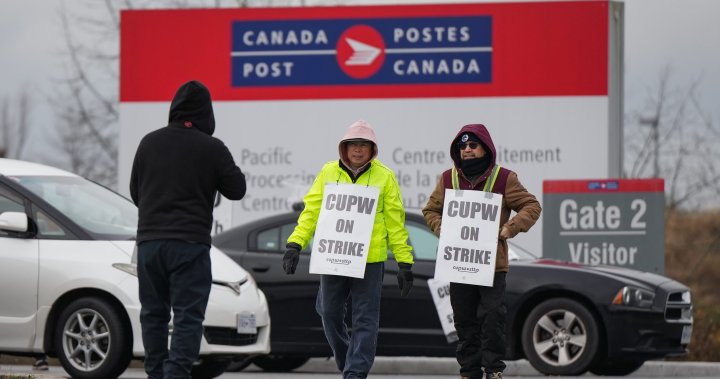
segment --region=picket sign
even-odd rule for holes
[[[492,286],[494,277],[502,199],[502,195],[483,191],[446,189],[444,203],[434,279],[452,282],[488,286]]]
[[[314,274],[324,274],[363,278],[369,250],[379,194],[379,188],[370,186],[344,183],[329,183],[325,185],[322,204],[317,223],[311,255],[309,273]]]
[[[448,343],[453,343],[459,340],[457,334],[454,324],[453,313],[450,298],[450,282],[442,281],[432,278],[428,279],[428,286],[435,304],[443,331],[446,336]]]

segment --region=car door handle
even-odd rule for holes
[[[268,265],[264,265],[260,266],[253,266],[252,269],[255,272],[266,272],[269,270],[270,266]]]

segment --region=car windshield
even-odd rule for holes
[[[47,202],[90,234],[99,239],[127,240],[135,238],[138,219],[137,207],[127,199],[112,191],[89,180],[79,177],[51,176],[15,176],[16,181]]]
[[[539,258],[529,251],[517,245],[510,241],[508,241],[508,245],[509,249],[508,253],[510,261],[521,260],[534,260]]]

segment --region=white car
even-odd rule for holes
[[[72,173],[44,165],[0,158],[0,352],[21,355],[45,352],[52,357],[57,357],[65,370],[74,378],[95,379],[116,378],[126,369],[133,358],[141,359],[144,355],[139,317],[138,283],[133,259],[138,209],[129,200],[106,188]],[[234,358],[269,353],[270,321],[266,299],[250,274],[214,246],[211,251],[213,283],[206,315],[199,362],[193,367],[193,379],[212,378],[220,375]]]

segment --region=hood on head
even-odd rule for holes
[[[193,80],[182,84],[174,96],[170,107],[169,118],[169,124],[177,123],[186,127],[192,126],[209,135],[214,134],[215,123],[210,92],[205,85],[198,81]]]
[[[349,127],[339,143],[339,153],[340,159],[345,166],[349,168],[350,167],[347,151],[347,146],[346,142],[353,140],[366,140],[373,143],[373,152],[372,150],[370,161],[376,158],[378,154],[378,149],[374,130],[370,124],[363,120],[358,120]]]
[[[494,166],[496,162],[496,150],[491,137],[486,127],[482,124],[469,124],[462,127],[453,140],[452,140],[450,148],[450,155],[456,167],[460,168],[460,163],[461,159],[459,150],[457,145],[462,135],[466,133],[471,133],[475,135],[485,147],[486,153],[491,154],[491,160],[490,167]]]

